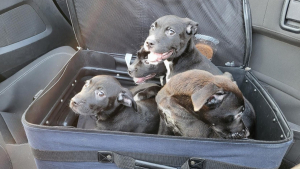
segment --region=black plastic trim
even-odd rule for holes
[[[252,51],[252,23],[251,12],[249,2],[248,0],[243,0],[244,19],[245,25],[246,43],[245,48],[246,48],[245,55],[244,63],[244,67],[248,67],[249,66],[250,58]]]
[[[287,121],[281,110],[269,93],[267,92],[259,82],[257,78],[251,73],[253,72],[248,72],[246,75],[246,76],[253,85],[255,85],[255,86],[265,99],[272,109],[274,114],[277,119],[276,120],[280,121],[279,125],[282,129],[285,140],[292,140],[293,138],[293,133],[289,126],[288,125]]]

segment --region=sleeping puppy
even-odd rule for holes
[[[207,71],[197,70],[191,70],[173,76],[170,80],[159,92],[156,97],[156,101],[158,105],[161,117],[165,122],[168,128],[172,130],[177,135],[192,137],[220,137],[226,139],[236,139],[249,138],[253,135],[255,120],[255,112],[251,105],[246,103],[247,102],[235,82],[233,82],[231,74],[226,72],[222,75],[213,75]]]
[[[134,61],[128,68],[128,73],[134,80],[136,84],[140,84],[145,82],[155,77],[160,77],[161,82],[162,86],[164,84],[163,79],[167,72],[167,70],[163,62],[161,62],[155,65],[149,63],[148,61],[148,57],[149,51],[148,52],[143,48],[141,48],[137,53],[137,57]],[[213,50],[210,45],[200,43],[195,46],[197,50],[199,50],[206,58],[211,59],[212,59],[213,54]]]
[[[102,130],[108,130],[130,132],[142,133],[157,134],[158,130],[159,122],[160,117],[157,110],[157,105],[154,98],[160,88],[159,86],[155,85],[151,86],[144,90],[136,90],[138,101],[135,101],[131,92],[127,89],[122,87],[118,80],[111,76],[103,75],[99,75],[87,80],[81,91],[71,99],[70,108],[76,113],[82,115],[96,116],[97,120],[97,129]]]
[[[166,74],[167,81],[173,76],[179,73],[189,70],[196,69],[205,70],[215,75],[222,74],[222,72],[210,61],[197,50],[195,46],[194,37],[197,31],[198,23],[188,18],[181,18],[174,15],[166,15],[156,20],[151,26],[149,31],[149,35],[144,43],[144,50],[151,53],[148,54],[148,63],[156,65],[163,61],[167,69],[167,76]]]

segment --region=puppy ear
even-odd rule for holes
[[[132,97],[132,95],[128,89],[123,89],[123,91],[122,92],[118,94],[117,101],[121,104],[128,107],[133,107],[135,111],[137,111],[137,107],[136,103]]]
[[[143,46],[142,46],[140,50],[137,51],[137,57],[143,59],[144,59],[145,56],[149,56],[147,55],[151,52],[147,52]]]
[[[142,54],[140,53],[146,52],[144,46],[141,46],[141,49],[137,51],[137,55]]]
[[[194,21],[187,18],[185,19],[188,19],[188,25],[187,23],[186,33],[189,35],[195,35],[197,33],[198,23]]]
[[[193,104],[194,110],[194,111],[198,111],[204,106],[202,105],[206,105],[209,107],[214,107],[222,101],[225,95],[225,93],[218,88],[215,84],[211,83],[208,84],[203,87],[203,88],[198,91],[197,91],[191,95],[191,99]]]

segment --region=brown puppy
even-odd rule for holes
[[[237,139],[249,137],[252,132],[255,116],[254,110],[249,104],[245,104],[246,100],[243,96],[236,83],[232,81],[232,77],[230,73],[224,73],[224,75],[213,75],[208,72],[200,70],[191,70],[173,76],[170,80],[159,92],[156,97],[161,116],[165,121],[168,128],[172,130],[175,134],[190,137],[218,137],[229,139]]]

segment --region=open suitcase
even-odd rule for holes
[[[37,97],[23,115],[22,121],[38,167],[42,169],[65,168],[136,168],[140,169],[151,168],[244,168],[278,168],[285,153],[293,141],[293,135],[280,109],[274,101],[253,75],[248,65],[251,53],[251,18],[248,1],[244,0],[118,0],[67,0],[73,26],[80,49],[68,62],[59,73]],[[182,17],[188,17],[198,22],[198,33],[211,36],[221,41],[215,55],[212,60],[221,70],[231,72],[244,95],[253,105],[257,115],[255,139],[241,140],[208,139],[202,138],[189,138],[174,136],[161,136],[155,135],[93,130],[88,130],[77,128],[78,117],[68,107],[69,100],[82,88],[84,81],[96,75],[104,74],[115,76],[123,86],[133,86],[134,82],[127,74],[127,69],[124,58],[126,53],[135,53],[143,43],[147,36],[150,24],[158,18],[168,14],[173,14]],[[158,79],[153,81],[159,83]]]

